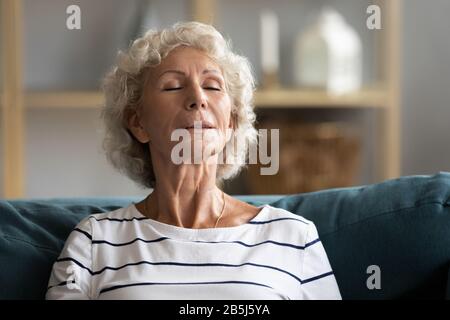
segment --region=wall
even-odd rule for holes
[[[449,120],[450,115],[450,20],[447,16],[450,12],[450,2],[446,0],[433,0],[429,1],[413,0],[405,1],[403,29],[404,34],[403,51],[403,101],[402,105],[403,119],[403,147],[402,151],[403,161],[403,175],[419,174],[430,174],[440,171],[450,171],[450,150],[449,146],[450,128]]]

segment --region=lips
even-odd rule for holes
[[[192,129],[196,128],[207,129],[215,129],[215,126],[211,123],[207,121],[196,121],[187,126],[185,126],[185,129]],[[194,123],[196,123],[195,124],[197,127],[194,126]]]

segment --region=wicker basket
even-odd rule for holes
[[[266,167],[270,165],[250,164],[246,177],[250,192],[254,194],[283,194],[307,192],[336,187],[344,187],[354,185],[360,170],[361,146],[360,142],[353,130],[346,125],[337,122],[329,123],[298,123],[267,121],[259,125],[260,128],[279,128],[280,141],[279,156],[279,172],[275,175],[261,175],[259,167]]]

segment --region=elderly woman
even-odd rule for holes
[[[249,146],[257,142],[257,133],[253,126],[255,119],[252,103],[254,82],[247,59],[232,52],[229,43],[211,26],[195,22],[177,24],[161,31],[151,30],[133,43],[127,53],[119,52],[117,66],[105,77],[106,106],[103,113],[106,129],[104,145],[108,159],[116,168],[144,187],[153,189],[152,193],[142,201],[111,212],[91,215],[82,220],[69,236],[62,251],[53,268],[46,297],[50,299],[341,299],[340,292],[315,226],[311,221],[282,209],[267,205],[255,207],[225,194],[218,186],[225,179],[235,176],[244,165]],[[179,142],[172,135],[177,130],[182,130],[197,147],[183,149],[183,162],[174,161],[174,149]],[[190,157],[196,149],[208,150],[201,159]],[[224,154],[233,140],[237,140],[236,147]],[[222,155],[226,161],[218,161]]]

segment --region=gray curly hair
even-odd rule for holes
[[[180,22],[160,31],[150,29],[143,36],[133,41],[127,53],[119,51],[117,57],[117,65],[112,68],[103,79],[102,86],[105,96],[105,105],[102,110],[101,116],[104,122],[105,130],[103,145],[108,161],[116,168],[142,187],[154,188],[155,180],[149,148],[147,144],[139,142],[131,133],[127,127],[125,116],[127,109],[136,109],[140,106],[147,72],[151,72],[150,68],[159,64],[163,58],[167,56],[171,50],[181,45],[193,47],[207,53],[221,67],[228,92],[232,102],[232,108],[231,112],[234,123],[233,135],[225,147],[227,151],[224,158],[233,157],[218,165],[216,177],[216,182],[220,183],[224,180],[236,176],[245,165],[249,147],[257,142],[258,135],[254,125],[256,118],[253,106],[253,95],[255,87],[255,83],[248,59],[232,52],[231,47],[231,42],[224,39],[222,35],[212,26],[197,22]],[[227,148],[229,143],[232,147],[229,153]]]

